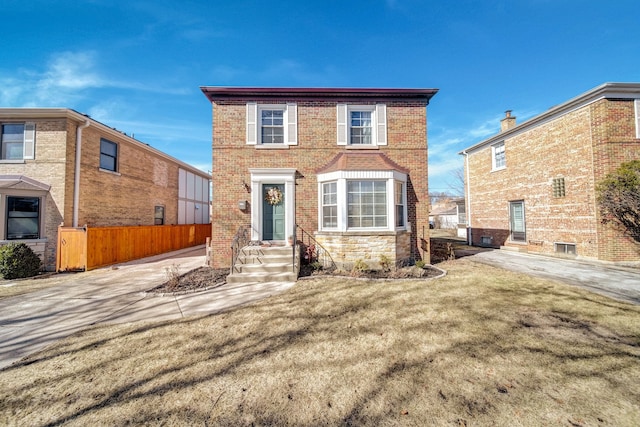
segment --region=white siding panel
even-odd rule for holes
[[[179,190],[178,194],[179,198],[185,198],[186,196],[186,174],[187,172],[183,169],[179,169]]]
[[[182,200],[178,200],[178,224],[185,224],[186,222],[186,201]]]

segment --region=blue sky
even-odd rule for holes
[[[211,108],[199,86],[250,86],[436,88],[440,90],[428,106],[429,182],[431,192],[451,191],[456,169],[462,168],[462,159],[457,152],[498,132],[504,111],[511,108],[519,123],[605,82],[640,82],[640,2],[636,0],[365,0],[227,1],[106,0],[3,0],[0,67],[0,107],[70,107],[204,170],[211,170]]]

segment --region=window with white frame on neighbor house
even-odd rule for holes
[[[7,123],[1,125],[0,148],[0,160],[15,160],[34,159],[35,123]]]
[[[110,171],[115,172],[117,171],[117,167],[118,147],[116,143],[107,140],[102,138],[100,141],[100,168],[106,170]]]
[[[250,102],[246,104],[247,121],[246,124],[246,143],[251,145],[264,146],[280,146],[297,145],[297,106],[295,103],[277,104],[258,104],[254,102]]]
[[[366,105],[359,105],[337,104],[338,140],[338,145],[344,145],[363,148],[368,147],[374,147],[380,145],[386,145],[386,104]]]
[[[505,146],[504,142],[502,142],[492,146],[492,170],[502,169],[506,167],[506,159]]]
[[[6,200],[7,202],[7,210],[6,215],[7,219],[6,240],[27,239],[38,239],[40,236],[40,198],[36,197],[24,197],[8,196]]]

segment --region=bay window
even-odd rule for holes
[[[406,196],[406,175],[396,171],[338,171],[318,175],[319,187],[319,221],[322,230],[331,231],[402,230],[406,228],[407,221]]]

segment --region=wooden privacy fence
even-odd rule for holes
[[[206,243],[206,239],[211,236],[211,224],[188,224],[184,225],[119,226],[115,227],[59,227],[58,231],[56,271],[77,271],[88,270],[160,254]]]

